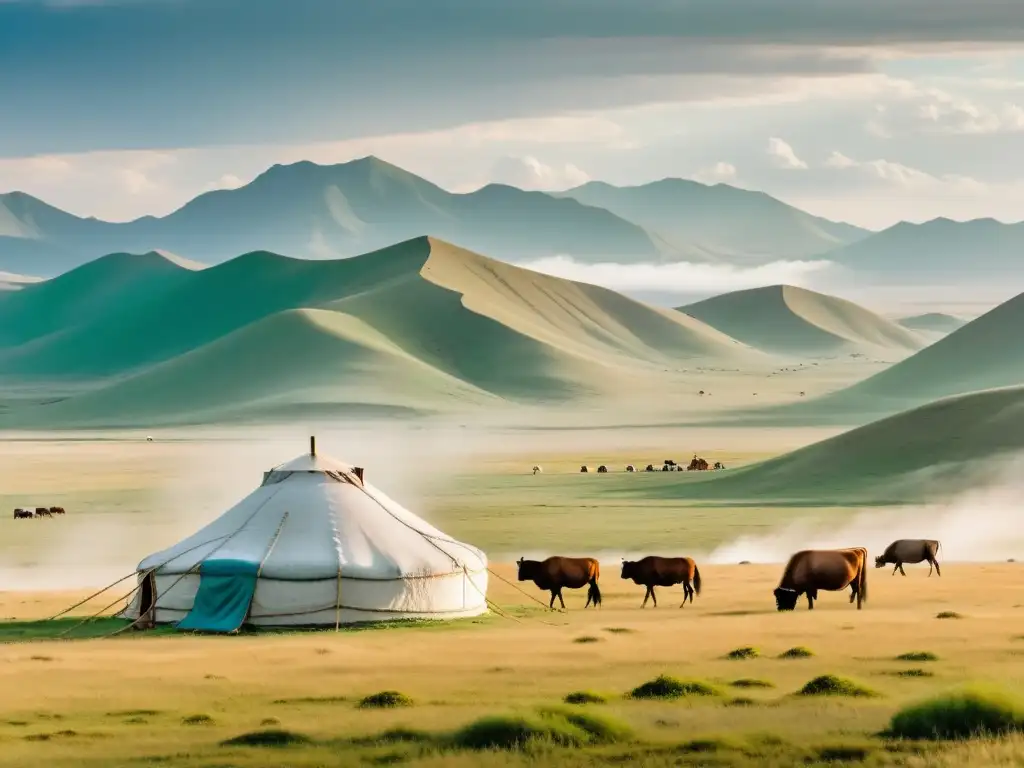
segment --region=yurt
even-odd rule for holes
[[[364,470],[316,453],[315,439],[310,439],[310,452],[265,472],[260,486],[205,527],[171,547],[146,558],[138,565],[139,590],[122,615],[144,626],[175,623],[178,629],[230,633],[244,626],[325,626],[399,619],[450,619],[486,613],[487,559],[483,551],[445,535],[368,483]]]

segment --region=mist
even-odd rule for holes
[[[743,536],[713,549],[705,558],[712,564],[733,564],[743,561],[755,563],[785,563],[794,552],[805,549],[866,546],[871,558],[881,554],[892,541],[903,538],[938,539],[941,543],[938,561],[979,562],[1002,562],[1012,558],[1024,560],[1024,528],[1021,524],[1021,500],[1024,495],[1024,460],[1019,458],[1001,469],[995,480],[953,496],[947,502],[916,506],[906,506],[854,511],[842,523],[835,512],[826,519],[798,521],[766,534]]]

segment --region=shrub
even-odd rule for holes
[[[606,697],[600,694],[588,691],[577,691],[567,695],[564,700],[566,704],[598,704],[606,702]]]
[[[954,611],[942,611],[936,615],[936,619],[961,619],[964,617],[962,615]]]
[[[364,709],[377,708],[392,708],[413,706],[413,702],[411,698],[397,691],[382,691],[365,697],[359,702],[357,706]]]
[[[274,729],[251,732],[237,736],[222,742],[222,746],[282,747],[308,743],[312,741],[305,735],[290,731]]]
[[[792,659],[809,658],[814,656],[814,653],[806,647],[798,646],[789,649],[780,654],[778,658],[783,659]]]
[[[920,740],[947,740],[999,736],[1014,732],[1024,732],[1024,702],[1005,692],[986,688],[967,688],[962,690],[941,695],[903,708],[892,717],[889,731],[891,735],[902,738]]]
[[[736,707],[753,706],[757,703],[755,700],[748,697],[736,697],[725,702],[725,706]]]
[[[630,694],[631,698],[638,699],[673,699],[688,696],[713,696],[718,695],[718,691],[712,686],[700,681],[684,681],[662,675],[637,687]]]
[[[601,641],[601,638],[593,636],[581,636],[574,639],[573,642],[579,644],[586,644],[597,643]]]
[[[806,696],[819,696],[823,695],[831,696],[869,697],[877,695],[874,692],[850,680],[832,675],[824,675],[815,678],[810,681],[799,691],[799,695]]]
[[[455,733],[453,737],[454,745],[462,749],[485,750],[495,749],[510,750],[520,750],[534,742],[548,743],[563,746],[581,746],[589,741],[586,733],[566,720],[550,718],[545,719],[519,716],[488,716],[472,722]]]
[[[739,660],[756,658],[760,655],[757,649],[753,647],[742,647],[730,651],[726,656],[727,659],[735,660]]]
[[[744,679],[733,680],[730,684],[733,687],[750,689],[751,688],[771,689],[775,687],[772,682],[756,679]]]
[[[909,662],[930,662],[939,661],[938,656],[933,653],[925,651],[918,651],[914,652],[909,652],[898,655],[894,660]]]
[[[186,725],[208,725],[214,723],[214,719],[207,714],[196,714],[183,718],[182,723]]]
[[[915,678],[932,677],[935,675],[930,671],[919,668],[912,668],[910,669],[900,670],[888,673],[894,676],[908,678]]]
[[[548,722],[565,721],[587,734],[590,743],[599,744],[609,744],[625,740],[632,735],[631,729],[623,723],[613,718],[573,709],[561,708],[549,708],[540,711],[541,718]]]

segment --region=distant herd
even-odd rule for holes
[[[30,509],[15,508],[13,514],[13,519],[27,519],[48,517],[52,518],[55,515],[62,515],[66,514],[65,509],[62,507],[36,507],[34,511]]]
[[[856,602],[859,611],[867,597],[868,550],[862,547],[839,549],[802,550],[791,556],[773,593],[778,612],[794,610],[800,597],[805,595],[809,609],[813,610],[819,591],[838,592],[850,588],[850,604]],[[540,589],[551,592],[549,607],[553,609],[555,598],[565,608],[562,590],[588,587],[586,607],[601,605],[602,597],[599,585],[600,565],[597,559],[554,556],[541,561],[520,559],[518,564],[518,581],[531,581]],[[622,560],[620,577],[646,588],[642,609],[651,599],[657,608],[656,587],[682,586],[684,594],[680,609],[701,592],[701,577],[697,564],[692,558],[649,556],[636,561]],[[905,576],[904,564],[929,563],[929,578],[933,571],[942,576],[937,556],[941,544],[938,540],[918,539],[901,539],[891,543],[880,556],[875,557],[875,568],[894,565],[893,575],[898,571]]]
[[[661,472],[680,471],[692,471],[725,470],[725,465],[717,460],[712,466],[706,459],[694,456],[686,468],[671,459],[665,459],[660,468]],[[596,469],[596,473],[609,473],[608,465],[601,464]],[[654,464],[647,464],[644,472],[650,472],[660,471]],[[625,468],[625,472],[632,473],[637,471],[636,466],[628,463]],[[579,473],[590,473],[592,469],[587,465],[581,465]],[[532,470],[534,475],[544,472],[543,468],[536,464]]]

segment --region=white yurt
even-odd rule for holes
[[[243,626],[332,626],[360,622],[402,619],[450,619],[486,613],[487,557],[481,550],[447,536],[367,483],[364,470],[316,453],[315,439],[310,439],[310,452],[265,472],[262,485],[205,527],[171,547],[146,558],[138,565],[139,590],[122,615],[143,625],[175,623],[182,630],[232,632]]]

